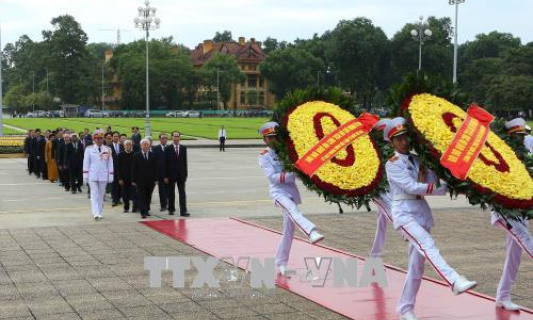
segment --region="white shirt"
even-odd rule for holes
[[[113,143],[114,149],[117,155],[120,153],[120,147],[119,143]]]
[[[113,161],[111,152],[111,149],[103,145],[99,148],[96,144],[91,146],[90,146],[85,149],[83,165],[83,181],[89,181],[112,182],[114,173],[113,170]]]
[[[526,135],[524,139],[524,144],[526,148],[527,150],[528,148],[529,153],[533,153],[533,136],[529,135]]]
[[[437,178],[433,171],[428,169],[427,177],[425,182],[418,182],[418,174],[420,166],[418,158],[414,155],[407,155],[395,152],[395,155],[386,163],[386,171],[390,189],[390,195],[392,199],[391,212],[393,218],[394,228],[396,229],[412,221],[418,222],[422,226],[428,228],[432,228],[434,224],[433,218],[430,207],[425,199],[415,200],[394,200],[397,196],[406,195],[418,196],[433,195],[445,195],[448,187],[443,183],[439,189],[434,186]],[[412,161],[408,159],[411,156]]]
[[[218,138],[220,139],[222,137],[227,138],[227,134],[225,129],[219,129],[218,134]]]
[[[300,194],[296,185],[296,177],[294,173],[283,171],[283,166],[279,160],[275,150],[268,148],[262,152],[258,158],[259,164],[265,175],[268,178],[269,182],[270,195],[274,201],[283,196],[289,197],[297,204],[301,204],[301,199]]]

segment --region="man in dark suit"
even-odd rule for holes
[[[117,173],[119,185],[121,186],[123,202],[124,202],[124,213],[129,212],[130,208],[130,200],[132,200],[133,204],[132,212],[137,212],[138,208],[137,199],[137,193],[136,189],[132,184],[132,170],[133,158],[134,154],[132,148],[132,141],[127,139],[124,143],[124,150],[118,155],[117,159],[118,165],[117,164],[118,169]]]
[[[70,191],[70,179],[68,173],[68,169],[66,165],[66,149],[67,145],[71,143],[70,138],[70,134],[67,130],[63,135],[63,139],[61,139],[59,143],[58,156],[58,163],[59,173],[61,177],[66,192]]]
[[[139,132],[139,128],[137,127],[132,127],[132,135],[131,139],[133,143],[133,152],[135,153],[140,151],[140,147],[141,135]]]
[[[111,148],[114,167],[114,172],[118,172],[118,155],[124,150],[124,146],[120,142],[120,134],[117,132],[112,132],[112,141],[110,145],[107,146]],[[115,174],[111,192],[112,196],[112,205],[113,207],[119,204],[120,200],[120,196],[121,192],[119,183],[118,182],[118,176],[119,175]]]
[[[187,212],[185,184],[188,176],[187,151],[186,147],[180,145],[180,133],[176,131],[172,133],[173,144],[167,146],[165,150],[165,159],[166,163],[165,168],[165,176],[164,180],[168,187],[169,200],[168,205],[169,214],[173,215],[175,211],[175,185],[177,185],[179,194],[180,216],[187,216],[191,215]]]
[[[66,166],[68,170],[69,176],[70,185],[72,190],[72,194],[76,194],[78,190],[78,192],[82,192],[81,187],[83,183],[83,165],[84,151],[83,146],[81,142],[78,138],[77,134],[71,134],[71,143],[66,146]]]
[[[41,131],[40,129],[36,129],[34,138],[32,139],[32,143],[31,145],[33,153],[34,170],[33,171],[38,179],[39,178],[41,177],[42,169],[42,164],[44,161],[44,150],[43,146],[46,144],[42,144],[41,141],[44,140],[44,136],[41,135]]]
[[[27,136],[24,141],[24,151],[25,155],[27,158],[27,168],[30,176],[33,172],[34,168],[33,163],[33,158],[32,143],[34,134],[34,130],[29,130]]]
[[[166,149],[168,139],[166,134],[159,134],[159,140],[160,144],[152,147],[152,151],[155,156],[157,161],[158,175],[158,187],[160,203],[160,211],[162,212],[167,210],[168,200],[168,186],[164,181],[165,175],[164,177],[165,169],[165,147]]]
[[[150,204],[154,187],[157,185],[157,161],[154,155],[150,150],[150,141],[147,139],[141,139],[141,151],[134,154],[132,168],[132,185],[137,187],[139,208],[143,219],[149,216]]]

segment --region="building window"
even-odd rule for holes
[[[248,77],[248,88],[253,88],[254,90],[257,86],[257,76],[253,75],[249,76]]]
[[[261,77],[259,77],[259,87],[262,88],[264,87],[264,79]]]
[[[242,105],[246,104],[246,98],[245,93],[246,92],[242,91],[240,93],[240,104]]]

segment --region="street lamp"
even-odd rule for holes
[[[423,43],[429,39],[432,35],[432,31],[426,27],[423,23],[423,16],[419,16],[419,22],[417,28],[418,29],[412,29],[410,33],[411,33],[411,35],[414,40],[419,42],[419,65],[418,70],[420,71],[421,70],[422,58],[422,47]]]
[[[149,51],[148,47],[149,33],[150,30],[154,30],[160,26],[160,19],[155,17],[156,13],[156,7],[150,7],[150,2],[147,0],[145,2],[145,7],[138,7],[138,16],[134,20],[135,27],[141,30],[145,31],[146,55],[146,107],[145,130],[145,136],[150,136],[149,110]]]
[[[457,67],[458,45],[458,12],[459,4],[463,3],[466,1],[464,0],[449,0],[449,4],[451,5],[455,5],[455,18],[454,39],[454,50],[453,71],[453,84],[457,83]]]

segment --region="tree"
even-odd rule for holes
[[[262,43],[262,49],[264,53],[268,55],[269,54],[274,51],[279,49],[279,45],[277,39],[269,37],[267,37]]]
[[[54,31],[43,31],[44,44],[50,48],[50,59],[49,64],[54,87],[60,99],[65,103],[85,102],[86,98],[86,83],[88,76],[93,72],[94,65],[88,63],[87,59],[89,54],[86,47],[88,38],[78,22],[71,15],[64,15],[52,19],[51,23],[54,27]]]
[[[502,69],[503,61],[501,58],[483,58],[472,61],[473,62],[465,66],[460,74],[461,81],[460,86],[461,90],[467,93],[471,101],[474,101],[483,105],[486,101],[486,96],[492,84],[493,79],[494,79],[500,75]]]
[[[504,111],[528,111],[533,110],[533,77],[522,75],[517,76],[501,76],[494,79],[488,89],[487,96],[486,106],[493,110]]]
[[[232,37],[232,35],[231,31],[226,30],[221,33],[217,31],[214,37],[213,36],[213,40],[216,44],[216,42],[225,42],[234,41]]]
[[[167,109],[179,109],[187,98],[185,89],[190,85],[189,78],[192,73],[192,64],[187,54],[176,45],[171,37],[158,40],[152,39],[149,43],[149,57],[150,105]],[[126,109],[143,109],[146,101],[146,80],[145,76],[146,68],[145,41],[141,40],[129,44],[118,46],[110,62],[109,67],[116,72],[121,85],[122,93],[121,99],[122,106]]]
[[[361,104],[369,109],[371,108],[374,96],[377,90],[385,88],[381,75],[385,74],[388,67],[388,40],[382,29],[373,25],[370,19],[363,18],[357,18],[353,20],[341,20],[329,36],[329,44],[326,49],[326,56],[328,61],[332,64],[333,70],[337,75],[343,88],[349,90],[351,94],[356,94],[356,98]]]
[[[292,48],[274,51],[259,65],[259,69],[262,76],[270,80],[270,91],[275,95],[278,100],[282,99],[288,92],[298,88],[303,89],[313,84],[317,83],[317,72],[325,69],[324,62],[320,59],[307,52],[300,49]]]
[[[502,33],[495,31],[493,31],[488,34],[482,34],[476,35],[476,39],[473,41],[468,41],[460,47],[460,59],[461,64],[466,64],[474,60],[484,58],[489,58],[502,57],[504,53],[511,49],[519,48],[521,44],[520,38],[515,37],[509,33]]]
[[[228,110],[227,105],[231,97],[231,89],[233,84],[238,83],[246,79],[245,75],[240,70],[235,56],[233,56],[217,53],[202,66],[202,73],[206,76],[212,79],[216,74],[218,69],[219,75],[219,94],[224,106],[224,110]],[[235,105],[235,112],[236,110],[236,103]]]

